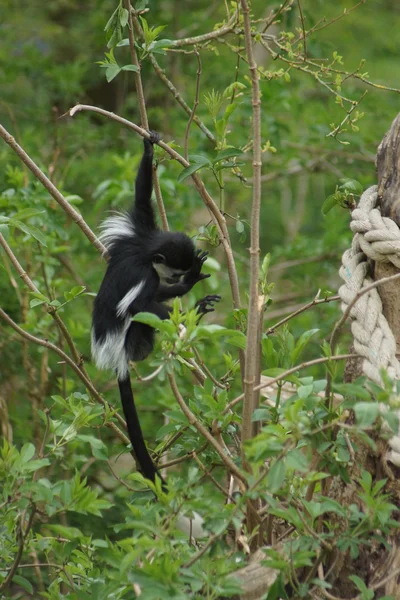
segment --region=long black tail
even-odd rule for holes
[[[118,382],[123,410],[127,424],[128,433],[136,457],[139,464],[140,470],[145,477],[154,483],[157,475],[161,480],[164,491],[166,486],[151,458],[146,447],[135,405],[129,374],[125,379],[118,379]]]

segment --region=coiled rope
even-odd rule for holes
[[[343,255],[339,274],[345,283],[338,289],[342,302],[341,306],[343,313],[361,290],[374,282],[369,275],[369,260],[380,262],[389,261],[400,269],[400,229],[392,219],[382,216],[380,210],[377,206],[378,199],[377,186],[372,186],[362,194],[358,208],[352,211],[352,220],[350,226],[354,234],[352,245]],[[382,302],[377,288],[373,288],[359,298],[350,311],[351,329],[356,353],[363,357],[362,371],[370,379],[378,384],[382,384],[380,370],[384,368],[392,379],[400,379],[400,364],[396,356],[396,340],[382,311]],[[394,464],[400,467],[400,433],[388,441],[391,450],[386,458]]]

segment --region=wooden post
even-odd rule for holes
[[[378,187],[379,201],[382,215],[391,218],[400,228],[400,113],[394,120],[389,130],[378,147],[376,164],[378,177]],[[397,344],[397,351],[400,351],[400,281],[396,281],[380,286],[379,292],[383,305],[383,312],[395,337]],[[392,263],[386,262],[384,263],[375,263],[374,277],[375,281],[394,274],[399,271]]]

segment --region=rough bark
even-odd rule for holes
[[[378,148],[376,163],[378,178],[378,192],[380,200],[381,211],[383,215],[391,218],[400,227],[400,113],[394,120],[389,130],[385,135]],[[400,350],[400,283],[397,281],[381,286],[379,291],[382,301],[385,316],[397,341],[397,350]],[[399,269],[388,263],[375,263],[374,278],[377,280],[397,273]]]

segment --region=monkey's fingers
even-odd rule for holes
[[[208,278],[212,275],[211,274],[207,274],[199,273],[198,280],[199,281],[203,280],[204,279]]]
[[[208,252],[208,251],[197,250],[195,257],[195,259],[201,262],[202,264],[207,258],[209,253]]]
[[[199,313],[205,314],[209,312],[213,312],[215,310],[213,306],[214,302],[219,302],[221,298],[221,296],[217,295],[208,295],[203,298],[197,302],[195,306],[198,310]]]

